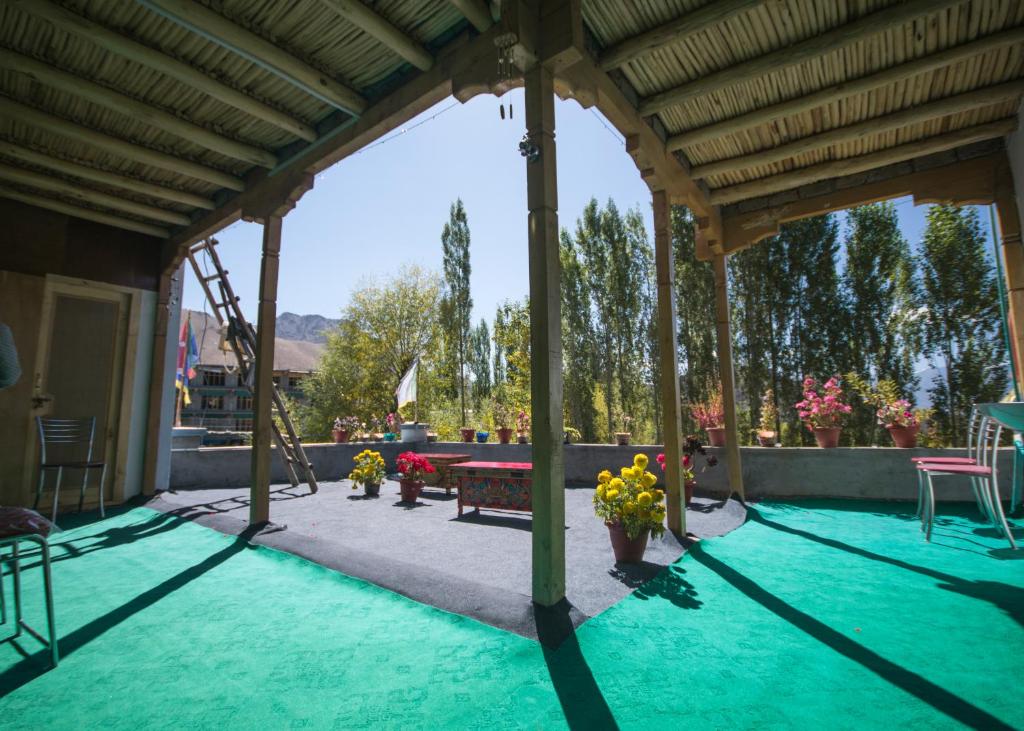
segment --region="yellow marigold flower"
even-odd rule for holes
[[[623,505],[622,509],[624,514],[630,515],[636,512],[637,506],[635,502],[631,501],[626,501]]]
[[[606,492],[606,485],[603,483],[599,483],[596,488],[596,494],[600,499],[604,499]]]
[[[633,479],[638,481],[641,480],[644,474],[644,470],[637,466],[632,467],[632,475]]]
[[[641,486],[646,489],[653,487],[657,482],[657,477],[653,474],[649,472],[644,472],[640,480]]]
[[[632,466],[626,466],[621,468],[620,473],[622,480],[632,479]]]
[[[655,503],[661,503],[664,499],[664,491],[660,489],[655,489],[653,493]]]
[[[609,470],[605,469],[599,473],[598,478],[599,483],[608,483],[612,478],[612,474]]]
[[[641,471],[646,470],[648,463],[648,457],[644,454],[640,453],[635,455],[634,460],[634,466],[640,468]]]
[[[645,491],[639,493],[637,500],[641,506],[646,507],[650,506],[653,502],[653,498],[652,493]]]
[[[618,496],[620,492],[616,489],[610,489],[605,492],[605,500],[609,502],[614,501]]]
[[[609,487],[617,491],[623,489],[625,485],[624,481],[620,478],[614,478],[609,482]]]

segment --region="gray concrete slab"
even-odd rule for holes
[[[378,498],[367,498],[344,482],[320,482],[320,492],[312,496],[306,487],[275,486],[272,493],[271,521],[286,530],[265,530],[254,542],[286,550],[432,605],[531,637],[538,636],[531,601],[531,516],[526,513],[495,511],[469,512],[459,519],[455,497],[427,487],[415,505],[400,502],[397,482],[386,481]],[[684,545],[671,533],[650,542],[642,565],[615,565],[605,525],[593,515],[591,499],[593,492],[590,486],[566,489],[567,594],[574,626],[616,603],[681,556]],[[148,505],[187,518],[235,535],[243,531],[248,514],[248,490],[243,488],[195,488],[163,492]],[[725,534],[741,525],[747,513],[740,503],[697,496],[687,513],[687,531],[701,538]]]

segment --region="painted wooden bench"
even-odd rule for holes
[[[502,462],[470,461],[452,465],[449,469],[451,478],[458,488],[458,513],[461,517],[464,507],[474,507],[478,513],[480,508],[532,512],[532,463],[518,462]]]
[[[427,475],[426,482],[427,486],[437,486],[445,489],[447,495],[451,495],[451,490],[455,486],[451,478],[450,469],[451,465],[470,460],[472,455],[453,453],[434,453],[420,452],[422,456],[426,457],[435,468],[437,472]]]

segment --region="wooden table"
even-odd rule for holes
[[[458,487],[458,514],[462,516],[464,507],[474,507],[478,513],[481,508],[532,512],[532,463],[471,461],[454,464],[450,467],[450,475]]]
[[[453,484],[450,478],[450,467],[454,464],[471,460],[471,455],[467,454],[447,453],[419,453],[428,459],[432,465],[437,470],[438,478],[437,486],[445,488],[446,494],[450,495]]]

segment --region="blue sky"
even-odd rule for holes
[[[452,202],[460,196],[465,203],[472,237],[471,254],[474,319],[492,319],[497,303],[524,296],[528,290],[525,164],[516,147],[524,131],[522,90],[513,90],[503,100],[513,104],[514,120],[500,120],[497,98],[480,95],[463,106],[451,98],[424,113],[403,128],[321,174],[284,223],[277,311],[338,317],[352,290],[369,278],[385,279],[405,262],[441,271],[440,235]],[[560,225],[571,228],[591,196],[603,203],[611,196],[621,210],[639,206],[647,221],[649,235],[653,236],[650,196],[619,136],[596,111],[582,109],[574,102],[556,102]],[[255,313],[262,227],[240,221],[219,234],[220,253],[247,316]],[[922,234],[927,206],[915,207],[909,198],[896,201],[904,234],[915,246]],[[205,304],[198,284],[189,276],[186,280],[184,307],[201,310]]]

